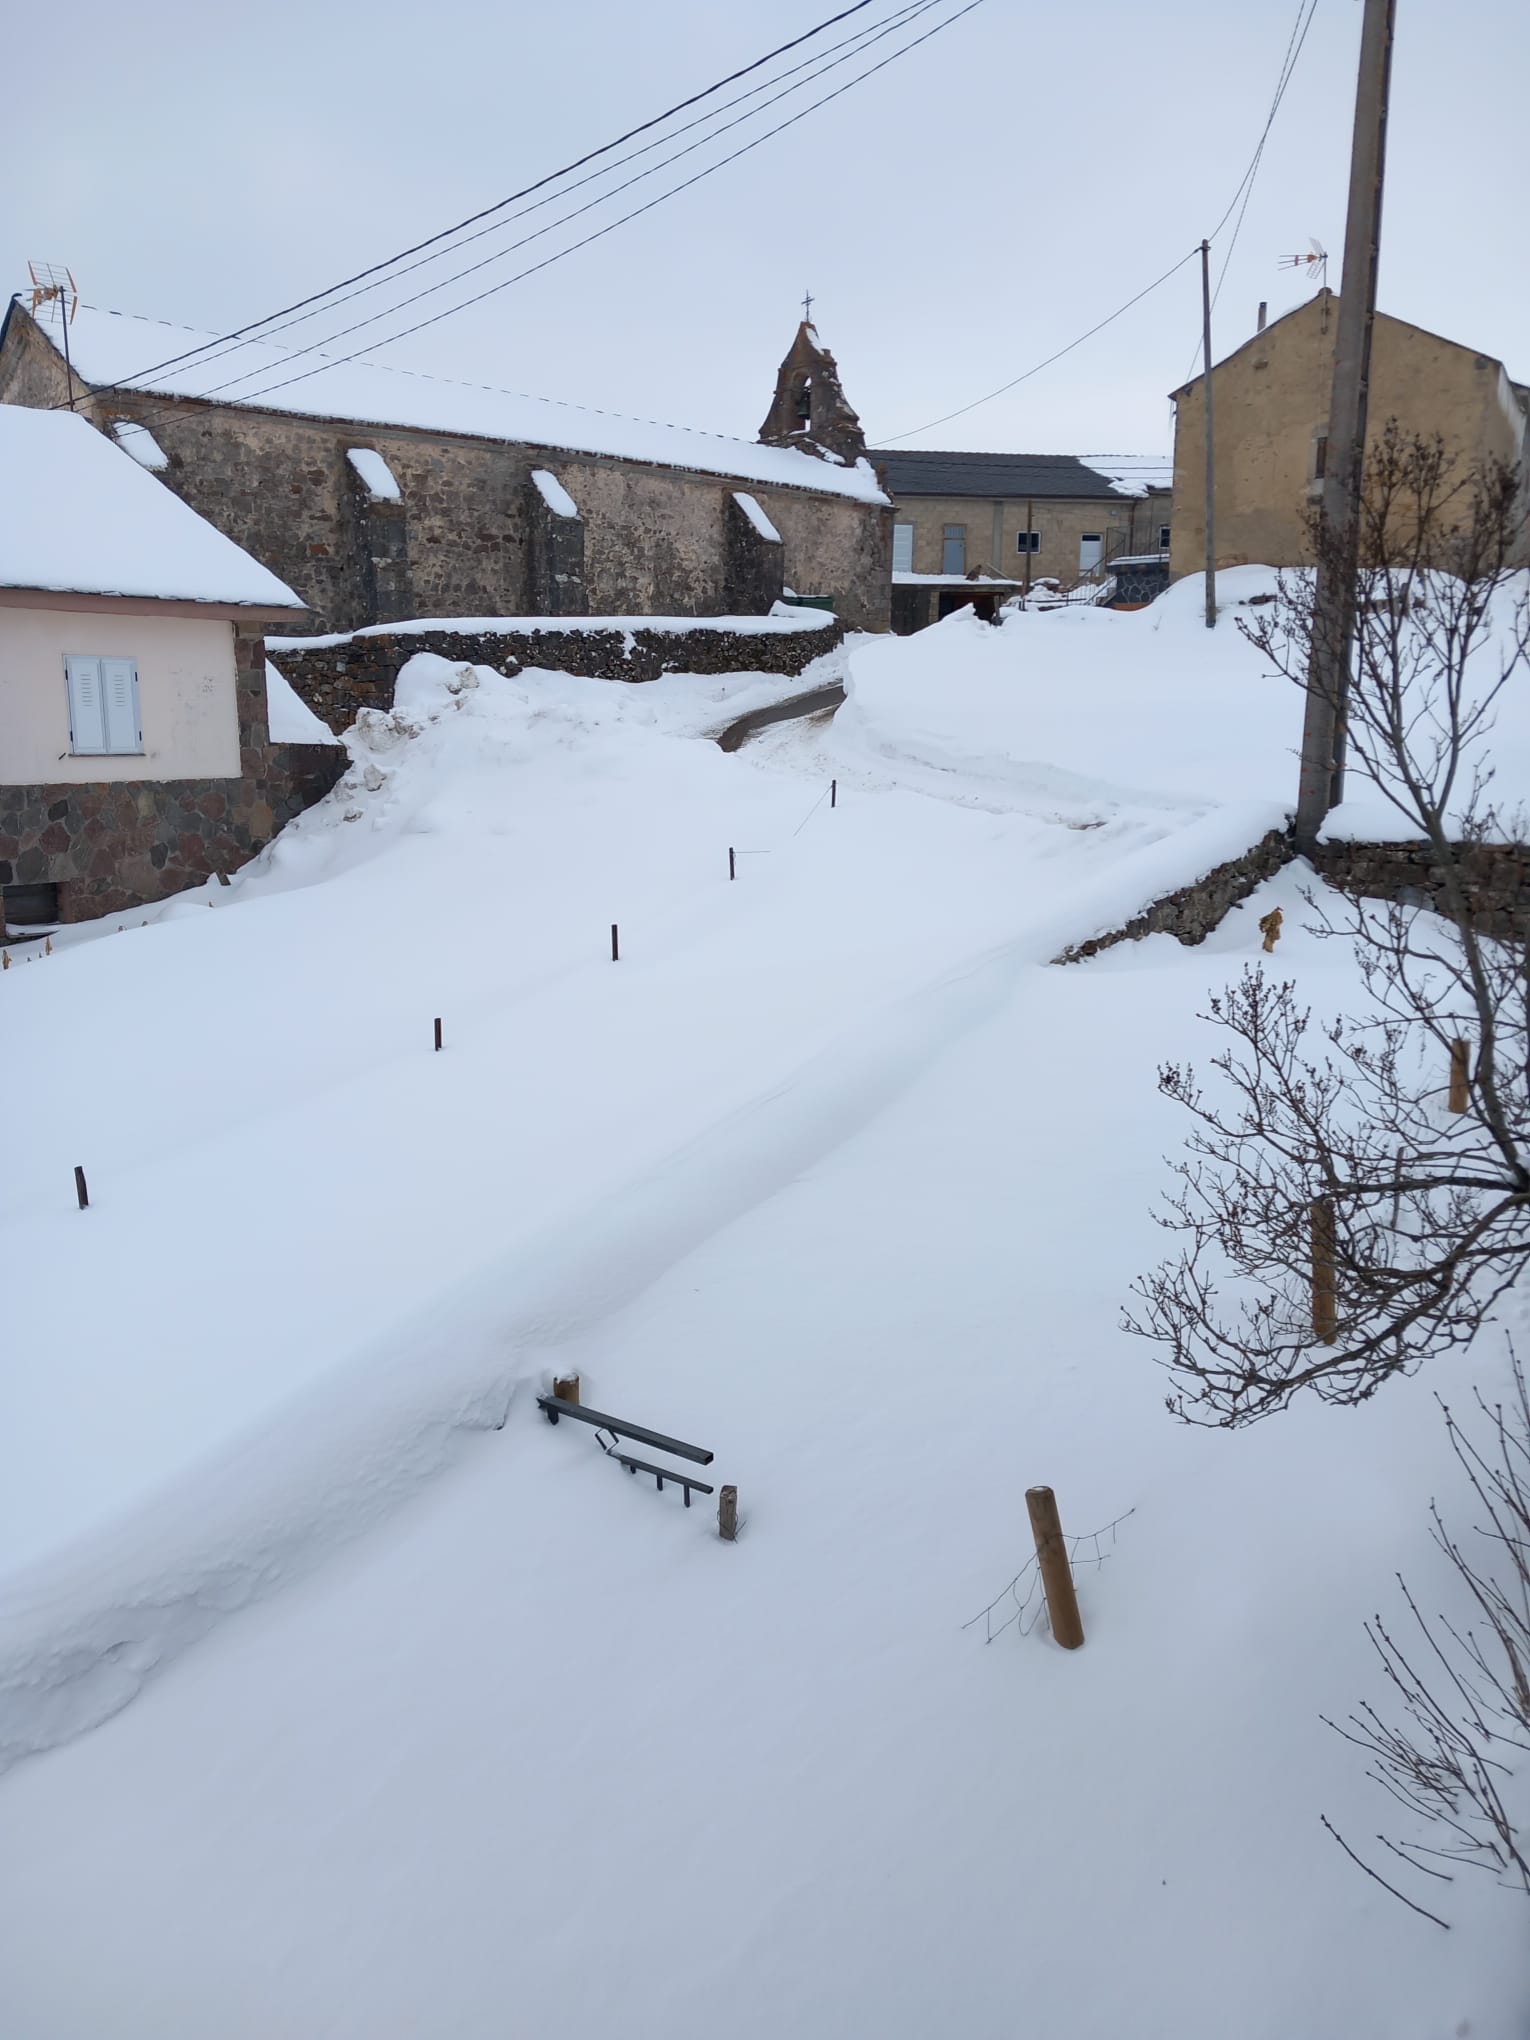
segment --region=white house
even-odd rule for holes
[[[161,484],[140,462],[70,411],[0,406],[0,875],[6,922],[13,926],[83,918],[158,898],[244,862],[263,845],[294,806],[293,759],[269,742],[263,631],[269,622],[291,624],[306,612],[295,593]]]

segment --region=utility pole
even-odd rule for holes
[[[1209,242],[1203,239],[1201,250],[1203,294],[1203,388],[1205,475],[1204,483],[1205,569],[1205,622],[1208,629],[1216,628],[1216,556],[1214,500],[1214,463]]]
[[[1364,0],[1342,278],[1335,336],[1327,446],[1319,513],[1322,536],[1314,584],[1312,627],[1295,830],[1297,849],[1310,853],[1327,813],[1343,799],[1345,708],[1354,629],[1355,585],[1382,209],[1386,133],[1396,0]]]

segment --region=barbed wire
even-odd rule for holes
[[[1021,1636],[1029,1635],[1040,1618],[1044,1602],[1038,1601],[1041,1586],[1038,1557],[1034,1552],[1011,1581],[985,1608],[961,1626],[965,1630],[984,1622],[986,1646],[1012,1626],[1018,1626]],[[1097,1530],[1065,1538],[1070,1566],[1091,1565],[1097,1569],[1105,1563],[1115,1546],[1118,1527],[1136,1513],[1133,1507]],[[1013,1604],[1011,1609],[995,1627],[994,1615],[1008,1602]],[[1110,1538],[1110,1549],[1102,1548],[1102,1539]]]

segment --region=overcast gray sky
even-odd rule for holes
[[[1158,274],[1216,224],[1253,153],[1297,13],[1296,0],[1098,0],[1084,8],[986,0],[973,13],[838,101],[628,227],[377,358],[640,416],[755,436],[805,288],[873,442],[957,408],[1051,353]],[[24,285],[29,255],[71,264],[87,302],[226,331],[475,211],[811,25],[832,1],[562,0],[560,5],[277,0],[225,9],[196,0],[80,0],[68,9],[30,7],[12,23],[0,172],[6,289]],[[1530,240],[1524,182],[1530,11],[1524,0],[1399,0],[1381,291],[1383,308],[1501,357],[1530,380]],[[1194,264],[1115,325],[1015,392],[906,444],[1069,452],[1165,451],[1171,441],[1167,392],[1191,370],[1200,317]],[[1260,297],[1277,313],[1307,292],[1278,262],[1317,236],[1340,261],[1359,0],[1321,0],[1273,132],[1217,311],[1218,354],[1248,336]],[[718,155],[863,67],[854,65],[717,145]]]

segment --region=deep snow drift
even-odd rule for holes
[[[31,1079],[7,1104],[6,1261],[32,1277],[10,1299],[0,1473],[12,1574],[0,1613],[0,1731],[21,1761],[0,1785],[0,2007],[26,2040],[171,2036],[806,2034],[1425,2040],[1516,2031],[1523,1902],[1486,1884],[1451,1891],[1446,1937],[1362,1878],[1320,1829],[1322,1811],[1363,1845],[1385,1818],[1350,1751],[1317,1720],[1378,1691],[1361,1628],[1399,1567],[1448,1606],[1426,1533],[1429,1495],[1450,1503],[1449,1459],[1425,1377],[1351,1412],[1299,1408],[1247,1435],[1194,1433],[1167,1418],[1153,1357],[1116,1328],[1121,1297],[1160,1246],[1149,1211],[1181,1127],[1153,1086],[1157,1060],[1191,1050],[1205,994],[1256,954],[1258,913],[1288,909],[1278,964],[1323,1011],[1355,998],[1353,960],[1303,933],[1299,872],[1286,872],[1195,952],[1161,938],[1062,970],[1046,960],[1118,904],[1194,874],[1210,836],[1281,805],[1281,778],[1219,780],[1212,748],[1179,768],[1175,659],[1163,658],[1137,744],[1088,732],[1127,687],[1143,618],[1090,618],[1073,727],[1031,677],[1056,615],[855,650],[846,711],[725,758],[707,736],[782,683],[668,680],[640,688],[413,663],[394,716],[365,718],[345,782],[234,883],[5,974],[7,1034]],[[540,1384],[573,1366],[590,1401],[710,1446],[747,1519],[738,1546],[534,1410]],[[1124,1517],[1105,1565],[1081,1572],[1086,1649],[963,1628],[1026,1558],[1025,1485],[1050,1480],[1073,1533]],[[914,667],[965,686],[977,662],[1017,709],[977,743],[893,691]],[[1254,739],[1172,613],[1163,625],[1234,760]],[[103,1100],[65,1082],[107,1010],[132,1083]],[[74,1211],[69,1167],[88,1163],[93,1207]]]

